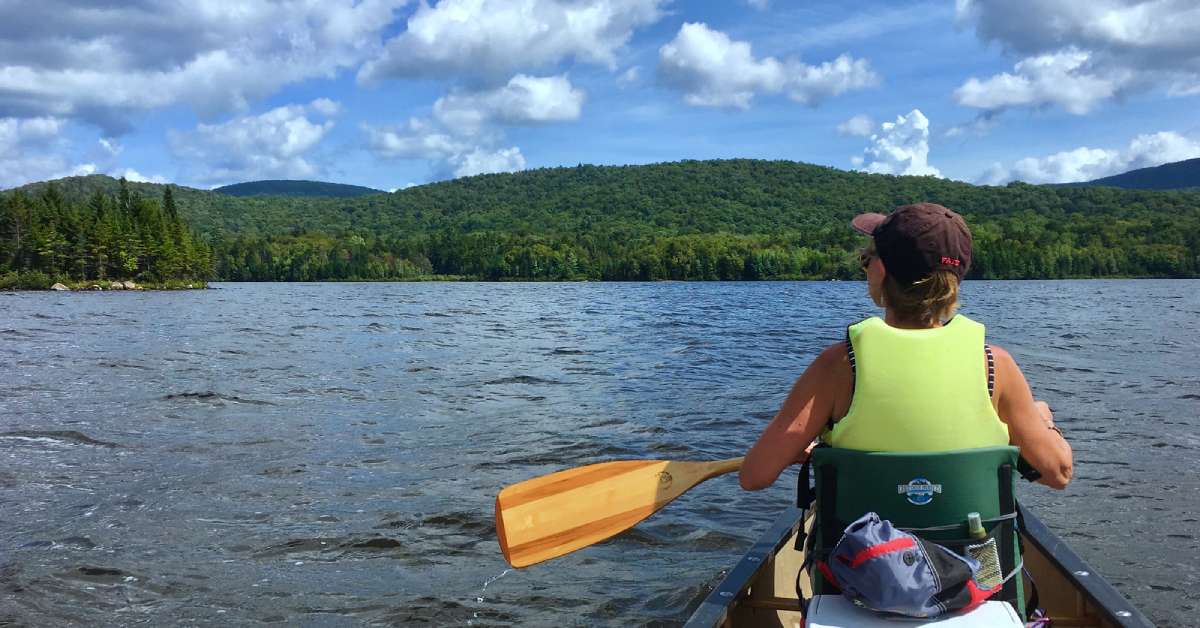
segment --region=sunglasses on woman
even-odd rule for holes
[[[860,266],[864,271],[869,267],[871,260],[878,256],[872,244],[861,250],[858,257]]]

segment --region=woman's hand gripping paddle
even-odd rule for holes
[[[583,466],[530,479],[504,488],[497,496],[495,509],[496,527],[501,550],[512,567],[524,567],[566,554],[611,537],[635,525],[696,485],[710,478],[740,469],[743,458],[707,462],[653,461],[617,461]]]

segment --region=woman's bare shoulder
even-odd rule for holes
[[[850,390],[850,384],[853,378],[853,370],[851,366],[849,351],[844,340],[828,345],[811,364],[808,370],[817,372],[819,378],[830,391],[836,391],[838,398],[846,396],[846,392]],[[846,403],[835,403],[835,408],[841,408]]]
[[[1020,367],[1010,353],[1002,347],[995,345],[990,345],[995,363],[995,397],[997,402],[1007,397],[1009,393],[1028,389],[1028,384]]]
[[[990,344],[989,346],[998,367],[1005,368],[1016,368],[1019,370],[1015,360],[1009,351],[998,345]]]
[[[852,374],[848,352],[844,342],[835,342],[824,348],[808,365],[798,379],[794,390],[804,387],[815,389],[826,389],[830,386],[840,382],[848,381]]]
[[[839,341],[826,346],[814,361],[814,364],[820,363],[824,367],[831,368],[841,364],[849,366],[849,353],[845,341]]]

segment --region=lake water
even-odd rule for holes
[[[565,467],[618,458],[712,459],[741,455],[774,413],[793,380],[822,347],[843,337],[845,325],[873,313],[861,283],[481,284],[216,284],[217,290],[167,293],[0,293],[0,624],[247,625],[270,622],[306,625],[669,625],[681,622],[793,495],[794,471],[765,493],[741,493],[732,475],[713,479],[617,539],[529,569],[507,571],[493,535],[493,497],[504,485]],[[1012,351],[1039,396],[1049,402],[1076,451],[1076,479],[1065,493],[1023,484],[1020,496],[1081,555],[1160,625],[1189,625],[1200,615],[1200,333],[1200,281],[967,282],[963,312],[989,325],[990,339]]]

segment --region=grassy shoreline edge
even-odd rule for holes
[[[98,280],[77,280],[64,277],[56,277],[40,271],[0,273],[0,291],[52,291],[52,286],[60,283],[71,291],[159,291],[208,289],[208,281],[196,279],[174,279],[158,281],[139,281],[131,279],[117,278]],[[118,288],[112,287],[115,282],[123,284],[127,281],[133,283],[135,287],[131,288],[122,287]]]

